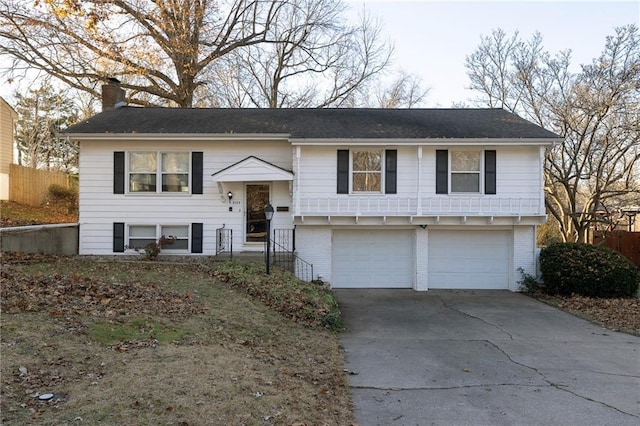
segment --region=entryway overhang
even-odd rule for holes
[[[294,176],[292,171],[285,169],[254,156],[249,156],[240,161],[230,165],[220,170],[212,175],[213,181],[217,183],[220,194],[227,194],[223,183],[230,182],[255,182],[278,181],[287,181],[292,182]]]

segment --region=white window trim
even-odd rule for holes
[[[125,195],[140,196],[165,196],[173,197],[178,196],[189,196],[192,194],[193,184],[192,157],[192,151],[182,150],[132,150],[126,151],[125,162]],[[162,169],[162,153],[187,153],[189,157],[188,162],[189,169],[188,174],[188,180],[189,190],[184,192],[166,192],[162,191],[162,178],[163,174]],[[130,179],[131,175],[130,166],[130,155],[133,153],[155,153],[156,155],[157,169],[155,173],[156,175],[156,192],[130,191],[130,187],[131,183]]]
[[[484,150],[466,149],[451,150],[450,148],[448,158],[448,194],[453,195],[484,195]],[[479,154],[479,171],[453,171],[452,166],[453,152],[475,152]],[[478,183],[479,187],[477,192],[463,192],[453,191],[453,180],[452,175],[457,173],[479,173],[479,178]]]
[[[127,223],[125,227],[125,247],[129,247],[131,249],[135,249],[130,246],[130,228],[138,226],[155,226],[156,232],[155,241],[157,242],[162,235],[161,232],[162,227],[172,226],[179,227],[187,227],[187,238],[182,238],[187,240],[187,249],[171,249],[171,245],[161,251],[166,254],[191,254],[192,238],[191,224],[179,223],[164,223],[160,224],[138,223]],[[138,249],[144,250],[144,246]]]
[[[367,148],[363,147],[355,149],[356,148],[349,149],[349,195],[354,195],[358,196],[385,195],[384,191],[385,185],[385,180],[386,172],[385,168],[386,162],[386,153],[385,149],[381,148],[372,148],[374,147]],[[357,152],[372,151],[381,151],[380,190],[378,191],[354,191],[353,186],[353,176],[354,172],[353,167],[353,154],[356,150]],[[357,171],[360,172],[365,172],[363,171]]]

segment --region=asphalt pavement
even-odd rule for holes
[[[341,336],[357,420],[360,426],[382,425],[640,425],[640,338],[608,330],[520,294],[506,291],[439,291],[417,292],[412,290],[346,289],[335,291],[343,313],[346,330]]]

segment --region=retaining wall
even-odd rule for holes
[[[78,224],[58,224],[54,225],[41,225],[6,228],[0,228],[0,247],[2,252],[13,252],[36,253],[55,254],[74,255],[78,254]]]

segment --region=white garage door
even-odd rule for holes
[[[428,236],[428,289],[508,289],[509,279],[511,244],[511,231],[460,231],[430,230]]]
[[[413,280],[414,238],[414,230],[334,230],[332,244],[332,286],[338,288],[411,288]]]

